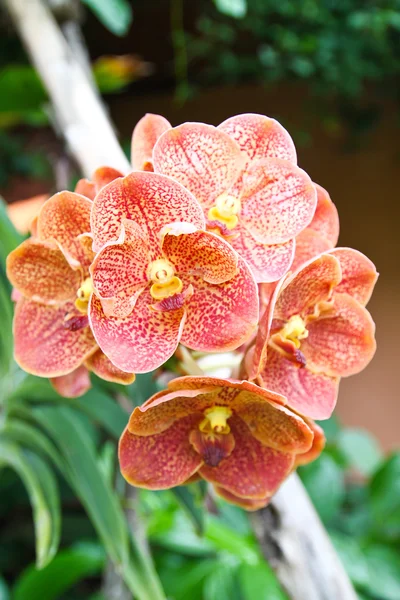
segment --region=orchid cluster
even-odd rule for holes
[[[335,406],[340,378],[360,372],[369,362],[375,351],[374,324],[366,306],[377,278],[375,267],[363,254],[349,248],[335,248],[339,231],[337,211],[327,192],[297,166],[295,145],[287,131],[274,119],[254,114],[236,115],[217,127],[191,122],[173,128],[162,116],[148,114],[135,126],[132,139],[132,172],[125,176],[109,167],[96,170],[92,181],[80,180],[74,192],[59,192],[45,203],[32,227],[31,236],[9,255],[7,267],[16,303],[14,326],[16,362],[26,371],[49,379],[61,395],[74,398],[90,387],[89,371],[107,380],[129,385],[137,374],[157,370],[169,384],[133,412],[119,442],[121,472],[130,484],[158,491],[202,479],[212,484],[216,494],[251,511],[264,506],[293,469],[316,458],[324,447],[324,434],[314,419],[328,419]],[[201,357],[210,352],[215,363],[228,352],[237,359],[229,378],[212,377],[200,369]]]

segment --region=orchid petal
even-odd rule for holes
[[[81,283],[81,273],[73,270],[56,244],[48,242],[43,242],[33,239],[27,239],[7,256],[7,275],[12,285],[16,287],[22,295],[44,304],[54,305],[76,298],[76,293]]]
[[[278,351],[269,347],[266,363],[260,374],[260,380],[264,388],[273,390],[285,396],[289,407],[301,414],[314,419],[326,419],[330,417],[336,404],[339,385],[339,377],[331,376],[321,373],[314,373],[306,367],[300,368],[283,356]]]
[[[132,485],[149,489],[166,489],[182,484],[197,472],[202,463],[202,459],[189,442],[189,436],[192,429],[197,425],[198,418],[195,414],[174,422],[170,428],[158,434],[147,436],[140,436],[133,434],[126,428],[121,437],[119,444],[119,458],[122,475]]]
[[[184,222],[189,223],[200,229],[205,229],[205,222],[201,207],[190,193],[178,183],[167,177],[155,173],[145,172],[134,172],[123,178],[118,178],[100,191],[93,204],[92,217],[92,228],[94,240],[93,247],[97,253],[108,242],[116,242],[120,237],[122,224],[125,219],[133,221],[140,227],[148,238],[150,249],[157,254],[160,250],[161,241],[160,236],[162,230],[166,225],[176,222]]]
[[[315,183],[314,183],[317,193],[317,205],[314,216],[308,227],[325,238],[330,245],[332,249],[337,243],[339,235],[339,219],[337,210],[328,193],[323,187]]]
[[[302,265],[316,257],[322,253],[330,250],[332,246],[328,240],[324,237],[309,227],[306,227],[296,238],[296,246],[294,258],[291,268],[292,272],[298,270]]]
[[[92,177],[95,188],[96,194],[104,187],[113,181],[118,178],[123,177],[123,174],[119,171],[111,167],[104,166],[99,168],[94,172]]]
[[[236,496],[251,499],[264,499],[268,495],[272,495],[290,472],[294,461],[294,455],[278,451],[264,445],[253,437],[245,423],[238,417],[232,416],[229,421],[232,434],[235,439],[235,446],[232,452],[227,458],[223,459],[217,467],[202,466],[199,471],[200,475],[208,481],[224,488]]]
[[[245,157],[236,143],[224,132],[212,126],[200,123],[186,123],[165,132],[159,139],[154,147],[153,158],[155,171],[172,177],[186,187],[205,208],[210,208],[214,205],[217,198],[231,187],[239,177],[245,165]]]
[[[264,499],[255,499],[241,498],[235,495],[226,489],[217,485],[213,485],[216,494],[225,500],[230,503],[238,506],[248,511],[253,511],[258,510],[265,507],[269,502],[272,496],[267,495]]]
[[[239,218],[242,224],[258,242],[268,244],[277,244],[285,242],[299,234],[311,221],[315,211],[317,200],[316,190],[309,176],[301,169],[287,161],[272,158],[255,162],[251,164],[243,180],[241,199],[242,206]]]
[[[329,252],[339,260],[342,272],[342,277],[341,281],[335,289],[336,293],[347,293],[365,306],[368,302],[372,294],[378,275],[374,264],[365,255],[358,251],[350,248],[335,248]]]
[[[218,129],[226,133],[233,138],[243,152],[246,153],[250,160],[268,158],[277,158],[287,160],[295,164],[297,163],[296,150],[292,138],[285,128],[276,120],[263,115],[251,114],[242,114],[229,118],[219,125]]]
[[[372,358],[376,350],[375,333],[375,325],[369,312],[356,300],[347,294],[338,294],[334,293],[332,311],[311,322],[307,325],[308,333],[308,338],[302,341],[301,349],[306,359],[307,368],[333,376],[347,376],[355,374],[363,370]]]
[[[237,274],[237,269],[238,257],[236,253],[227,242],[215,235],[207,231],[197,230],[196,232],[180,235],[165,235],[162,250],[175,267],[177,274],[186,273],[200,277],[210,284],[220,284],[230,280]]]
[[[95,373],[99,377],[104,380],[111,382],[119,383],[125,385],[131,384],[135,380],[135,376],[133,373],[129,373],[122,371],[116,367],[100,349],[99,349],[89,357],[85,362],[86,368]]]
[[[16,304],[14,320],[15,360],[26,372],[43,377],[58,377],[69,373],[79,367],[82,363],[95,349],[96,345],[90,330],[87,326],[74,331],[65,326],[65,314],[74,309],[74,304],[66,303],[59,307],[46,306],[29,300],[22,299]]]
[[[172,356],[178,346],[185,317],[185,308],[163,312],[155,311],[152,307],[153,299],[147,289],[139,297],[132,312],[126,318],[107,317],[104,312],[100,301],[93,293],[89,307],[89,321],[98,345],[117,368],[130,373],[142,373],[151,371],[162,365],[166,360]]]
[[[86,393],[91,388],[91,383],[88,371],[85,366],[81,365],[76,369],[68,374],[50,379],[50,382],[57,393],[66,398],[74,398],[79,397]]]
[[[152,154],[154,146],[160,136],[166,131],[171,128],[171,124],[166,119],[160,115],[148,113],[141,119],[138,122],[133,130],[131,148],[131,161],[134,170],[153,171]]]
[[[76,184],[74,192],[89,199],[89,200],[93,201],[96,195],[96,191],[95,184],[91,181],[85,178],[81,178],[83,179],[78,180],[77,184]]]
[[[295,463],[295,467],[305,465],[310,463],[317,459],[324,449],[326,442],[324,431],[320,426],[310,419],[305,419],[305,421],[312,431],[313,431],[314,435],[312,447],[306,452],[301,454],[296,455]]]

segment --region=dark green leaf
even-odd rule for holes
[[[239,570],[239,581],[244,600],[253,600],[257,598],[257,600],[288,600],[287,596],[282,590],[272,570],[267,563],[260,562],[256,564],[242,564]]]
[[[343,471],[340,468],[330,456],[326,454],[322,454],[316,461],[299,469],[299,473],[304,484],[321,518],[324,522],[328,522],[336,515],[342,504],[345,496],[344,477]]]
[[[133,15],[131,6],[128,0],[82,0],[96,15],[106,28],[116,35],[123,36],[128,32],[132,21]]]
[[[378,531],[385,536],[392,538],[396,538],[400,536],[400,453],[396,453],[389,457],[382,467],[377,471],[370,484],[370,497],[372,514]]]
[[[46,567],[39,571],[32,566],[27,569],[20,577],[15,586],[13,600],[56,600],[73,585],[84,578],[99,574],[105,566],[105,556],[104,552],[99,544],[91,543],[83,543],[70,549],[61,551],[53,561]]]
[[[204,510],[203,499],[200,494],[199,490],[196,486],[196,484],[185,486],[180,486],[173,489],[172,492],[191,519],[197,533],[201,535],[204,531],[205,522],[204,521],[204,516],[205,512]]]
[[[9,589],[4,579],[0,575],[0,600],[10,600],[10,598],[11,598]]]

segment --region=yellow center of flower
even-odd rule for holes
[[[159,300],[172,296],[181,292],[183,288],[183,283],[175,274],[174,266],[166,258],[161,258],[152,262],[149,267],[148,274],[153,284],[150,289],[150,293],[154,299]]]
[[[90,277],[87,277],[84,281],[80,288],[78,289],[77,294],[77,298],[75,301],[75,306],[81,313],[86,314],[88,310],[88,305],[90,297],[93,291],[93,286],[92,281]]]
[[[301,344],[300,340],[307,338],[309,333],[306,327],[303,319],[298,315],[293,315],[279,332],[282,337],[291,341],[294,343],[296,348],[299,349]]]
[[[229,229],[234,229],[238,222],[238,214],[241,208],[241,204],[239,199],[229,194],[223,194],[217,198],[216,205],[209,210],[208,215],[208,219],[212,221],[216,220],[222,222]]]
[[[226,421],[232,416],[232,411],[228,407],[222,406],[215,406],[205,410],[204,413],[205,418],[199,423],[199,428],[202,433],[230,434],[230,428]]]

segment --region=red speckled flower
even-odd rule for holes
[[[370,297],[377,278],[375,267],[363,254],[348,248],[337,248],[310,261],[280,283],[273,294],[268,308],[261,321],[254,349],[250,350],[246,360],[249,378],[258,380],[261,385],[285,395],[289,406],[301,414],[318,419],[324,419],[330,416],[335,405],[340,377],[355,374],[362,370],[372,358],[376,346],[374,337],[375,327],[369,312],[364,308]]]
[[[270,282],[279,280],[288,270],[293,260],[296,236],[310,223],[316,209],[316,191],[308,175],[296,165],[296,154],[293,142],[286,130],[277,121],[261,115],[245,114],[228,119],[216,128],[202,123],[187,123],[172,129],[166,129],[154,146],[152,160],[155,172],[171,176],[191,191],[203,207],[207,221],[207,228],[226,239],[249,264],[258,282]]]
[[[251,510],[264,506],[292,469],[297,455],[308,452],[312,446],[313,432],[303,419],[286,408],[284,398],[248,382],[202,377],[181,377],[170,382],[167,390],[157,393],[141,407],[135,409],[120,440],[119,455],[121,470],[127,481],[133,485],[150,489],[167,489],[194,480],[196,475],[212,483],[219,494],[229,501]]]
[[[152,159],[152,154],[154,146],[157,140],[166,130],[171,129],[171,125],[165,118],[160,115],[148,113],[137,123],[132,134],[131,153],[131,162],[134,170],[154,171]]]
[[[7,274],[14,287],[14,297],[17,301],[14,321],[15,359],[24,370],[39,376],[51,378],[52,383],[60,394],[69,397],[81,395],[91,386],[87,368],[105,379],[128,383],[133,381],[135,375],[119,372],[99,350],[88,325],[87,309],[91,288],[89,266],[95,256],[91,249],[90,224],[91,201],[79,194],[70,192],[62,192],[52,197],[44,204],[34,225],[34,236],[25,241],[7,257]],[[95,175],[96,180],[108,169],[101,169]]]
[[[258,319],[258,296],[255,281],[247,265],[224,240],[204,230],[204,217],[200,206],[192,195],[178,183],[167,177],[149,172],[135,172],[108,185],[95,198],[92,214],[93,247],[98,253],[91,268],[95,292],[90,303],[89,314],[90,323],[99,346],[116,366],[124,371],[147,372],[163,364],[174,352],[179,342],[192,349],[204,351],[221,351],[236,348],[246,340],[254,330]]]

